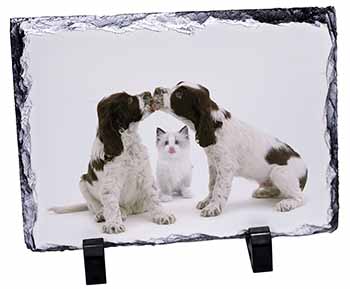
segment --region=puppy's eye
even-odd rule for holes
[[[129,97],[128,99],[128,103],[130,106],[133,102],[133,97]]]
[[[180,92],[176,92],[175,95],[176,98],[181,99],[182,97],[182,93]]]
[[[167,145],[170,143],[167,141],[166,140],[164,144]]]
[[[179,143],[179,141],[177,140],[175,140],[175,144],[178,145]]]

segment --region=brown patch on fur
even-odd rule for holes
[[[303,174],[305,175],[299,178],[299,184],[302,191],[305,187],[307,180],[308,175],[308,171],[306,170],[305,174]]]
[[[88,171],[87,173],[82,175],[81,178],[81,180],[87,181],[91,186],[93,183],[93,181],[97,181],[98,179],[92,167],[91,163],[89,163],[88,167]]]
[[[106,161],[99,158],[91,161],[91,166],[97,171],[102,171],[104,167],[104,166],[106,163]]]
[[[97,106],[98,118],[98,130],[97,134],[104,146],[104,150],[106,158],[105,160],[114,158],[122,153],[123,149],[123,145],[121,139],[121,130],[125,130],[129,128],[130,123],[140,121],[143,116],[139,107],[139,102],[136,96],[130,95],[124,92],[117,93],[101,100]]]
[[[203,148],[216,143],[215,130],[222,127],[223,123],[219,121],[214,121],[211,116],[211,112],[219,109],[218,105],[213,101],[210,98],[208,89],[200,85],[199,84],[200,89],[198,89],[186,86],[180,86],[174,91],[170,97],[171,107],[172,109],[178,116],[183,117],[189,120],[194,124],[196,132],[196,139]],[[182,82],[177,83],[181,84]]]
[[[300,158],[300,155],[292,149],[289,145],[285,144],[281,145],[283,146],[277,147],[278,148],[273,147],[268,151],[265,157],[265,160],[270,164],[287,165],[288,160],[292,157],[296,157]]]

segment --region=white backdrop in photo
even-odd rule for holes
[[[309,169],[309,178],[305,192],[306,200],[304,206],[288,213],[279,213],[274,208],[275,200],[257,200],[250,197],[257,184],[241,179],[235,179],[229,201],[222,215],[215,218],[201,218],[194,205],[207,194],[208,173],[205,154],[195,142],[191,133],[193,172],[192,190],[195,196],[192,200],[178,199],[164,205],[174,212],[177,218],[176,224],[169,226],[161,226],[151,223],[147,215],[130,216],[126,222],[127,232],[116,235],[102,235],[105,239],[115,242],[145,241],[175,234],[187,235],[201,233],[218,236],[232,236],[251,226],[269,225],[272,231],[278,233],[300,233],[299,229],[305,224],[324,226],[329,220],[330,194],[326,179],[329,156],[325,140],[324,104],[327,90],[326,67],[331,44],[326,26],[319,27],[307,24],[292,24],[277,26],[262,24],[252,27],[214,23],[190,36],[171,31],[165,32],[140,31],[119,35],[103,31],[69,32],[31,37],[27,52],[30,57],[29,73],[34,81],[30,94],[33,105],[31,115],[32,163],[37,180],[36,189],[39,214],[34,233],[37,248],[43,248],[51,244],[81,246],[81,239],[101,235],[101,225],[95,223],[92,216],[87,212],[64,215],[49,214],[47,209],[52,206],[84,202],[78,187],[80,175],[86,171],[97,123],[96,106],[101,98],[115,92],[124,90],[132,94],[147,90],[153,91],[156,86],[172,86],[182,80],[200,83],[208,88],[213,99],[236,117],[290,144],[305,160]],[[158,111],[140,124],[140,135],[148,149],[154,171],[156,163],[155,131],[158,126],[165,130],[178,130],[184,125],[171,116]]]

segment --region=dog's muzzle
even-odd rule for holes
[[[148,110],[152,112],[153,112],[152,107],[152,96],[151,92],[145,91],[147,92],[142,93],[141,96],[144,103],[144,108],[145,106],[146,110]]]
[[[158,110],[164,107],[164,94],[166,94],[168,93],[168,89],[160,87],[156,87],[153,94],[153,99],[152,108],[155,110],[153,111]]]

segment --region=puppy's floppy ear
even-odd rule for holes
[[[200,119],[198,127],[196,131],[196,138],[198,142],[201,147],[206,147],[208,146],[216,143],[215,129],[214,122],[209,112],[203,112],[200,117]]]
[[[184,135],[184,136],[188,138],[189,137],[189,133],[188,128],[189,127],[186,126],[182,127],[179,131],[179,133]]]
[[[216,139],[215,132],[216,128],[215,121],[212,119],[211,112],[213,108],[213,103],[216,107],[216,104],[210,99],[210,95],[209,91],[205,86],[199,85],[201,89],[202,93],[202,97],[198,98],[199,102],[198,106],[200,115],[198,127],[196,129],[196,138],[198,142],[201,147],[206,147],[216,143]]]
[[[100,139],[104,145],[104,152],[107,157],[112,157],[119,156],[123,150],[123,146],[121,138],[120,130],[126,129],[125,124],[125,111],[123,111],[118,103],[112,101],[111,97],[102,100],[98,105],[97,111],[98,113],[98,120],[99,126],[98,131],[98,135]]]

